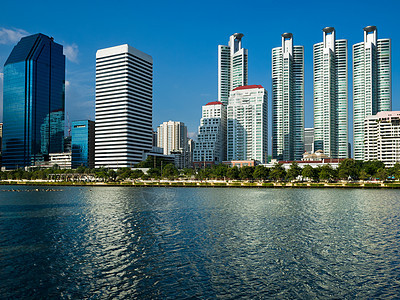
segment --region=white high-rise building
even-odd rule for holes
[[[231,34],[228,46],[222,45],[218,45],[218,101],[226,105],[227,105],[230,93],[234,88],[247,85],[248,79],[248,50],[243,48],[242,49],[241,40],[244,35],[241,33],[236,33],[232,35]]]
[[[315,137],[314,146],[315,151],[321,150],[330,158],[348,158],[348,70],[347,39],[336,40],[334,27],[327,27],[323,29],[323,41],[314,45],[313,53],[314,97],[314,133]]]
[[[314,128],[305,128],[304,131],[304,148],[305,152],[310,153],[314,153]]]
[[[170,153],[174,151],[179,151],[186,152],[188,147],[187,128],[183,122],[170,121],[164,122],[158,126],[157,131],[157,146],[163,149],[163,154],[166,155],[172,154]]]
[[[367,116],[374,115],[382,111],[391,111],[392,107],[391,90],[391,39],[377,39],[377,28],[373,26],[364,27],[364,41],[353,45],[353,116],[354,128],[353,126],[354,158],[357,160],[364,160],[364,121]]]
[[[266,163],[268,156],[268,98],[267,91],[260,85],[250,85],[235,88],[231,93],[229,99],[229,103],[227,107],[227,160],[256,160],[262,163]]]
[[[193,155],[193,162],[202,162],[207,165],[218,164],[225,160],[226,156],[226,106],[220,102],[214,101],[216,102],[210,102],[202,107],[202,117],[200,121],[200,125],[198,131],[198,140],[195,145],[195,149]]]
[[[400,163],[400,111],[383,111],[385,112],[380,112],[375,115],[367,116],[364,123],[364,160],[379,160],[383,162],[386,167],[393,167],[395,163]]]
[[[285,32],[282,36],[282,47],[272,48],[272,155],[273,159],[289,161],[294,160],[301,160],[304,152],[304,46],[293,46],[293,35]]]
[[[126,44],[119,46],[98,50],[96,54],[96,108],[95,143],[95,166],[113,168],[130,167],[143,160],[144,152],[152,151],[152,98],[153,64],[152,57]]]

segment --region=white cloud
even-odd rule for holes
[[[15,44],[23,37],[28,35],[30,34],[26,31],[22,29],[9,29],[2,27],[0,27],[0,44]]]
[[[76,63],[78,63],[78,55],[79,51],[78,46],[74,43],[71,45],[65,45],[64,48],[64,54],[69,61]]]
[[[194,140],[197,140],[198,134],[197,132],[188,132],[188,137]]]

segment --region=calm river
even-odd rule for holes
[[[46,187],[32,187],[0,186],[0,298],[191,298],[382,298],[400,298],[400,190],[288,189],[192,188],[66,187],[53,187],[59,191],[45,191]]]

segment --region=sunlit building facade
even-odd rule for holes
[[[268,160],[268,98],[267,91],[260,85],[250,85],[235,88],[231,93],[229,99],[229,103],[227,107],[227,161],[242,160],[255,160],[265,164]]]
[[[400,111],[383,111],[385,112],[380,112],[375,115],[369,116],[365,118],[364,127],[364,160],[378,160],[383,162],[386,167],[393,167],[396,163],[400,163]]]
[[[218,45],[218,101],[226,105],[228,104],[228,100],[230,93],[234,88],[247,85],[248,79],[248,50],[243,48],[242,47],[242,37],[245,36],[241,33],[236,33],[231,35],[229,41],[228,46],[224,45]]]
[[[111,168],[132,167],[144,159],[146,152],[152,151],[152,104],[153,82],[153,61],[151,56],[126,44],[99,50],[96,54],[96,96],[95,151],[95,166]]]
[[[314,128],[305,128],[304,131],[304,151],[308,153],[313,153],[314,151]]]
[[[391,111],[392,107],[391,68],[391,39],[377,39],[377,28],[373,26],[364,27],[364,41],[353,45],[353,124],[353,136],[354,158],[357,160],[364,160],[364,121],[367,116],[374,115],[382,111]]]
[[[49,153],[63,152],[65,96],[65,58],[62,45],[55,43],[54,39],[42,34],[36,34],[22,38],[13,49],[4,66],[3,103],[3,119],[4,123],[3,136],[3,166],[7,169],[14,169],[24,167],[33,166],[48,158]]]
[[[218,164],[225,160],[226,156],[226,106],[220,102],[216,101],[208,103],[202,107],[202,117],[200,121],[200,125],[198,131],[198,137],[193,154],[193,162],[201,162],[208,165],[211,164]]]
[[[293,46],[293,35],[285,32],[282,36],[282,47],[272,48],[272,158],[279,160],[301,160],[304,149],[304,46]]]
[[[313,54],[314,103],[314,147],[315,151],[321,150],[331,158],[348,158],[348,53],[348,44],[346,39],[336,40],[336,33],[334,27],[327,27],[323,29],[323,41],[314,45]]]

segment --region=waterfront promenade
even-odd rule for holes
[[[0,185],[20,185],[39,186],[43,185],[72,186],[115,186],[138,187],[223,187],[232,187],[236,188],[240,187],[245,188],[389,188],[400,189],[400,182],[364,181],[354,181],[350,182],[346,181],[332,182],[298,182],[300,181],[292,182],[271,181],[267,182],[259,181],[207,180],[140,180],[118,181],[101,182],[99,181],[70,181],[48,180],[0,180]]]

